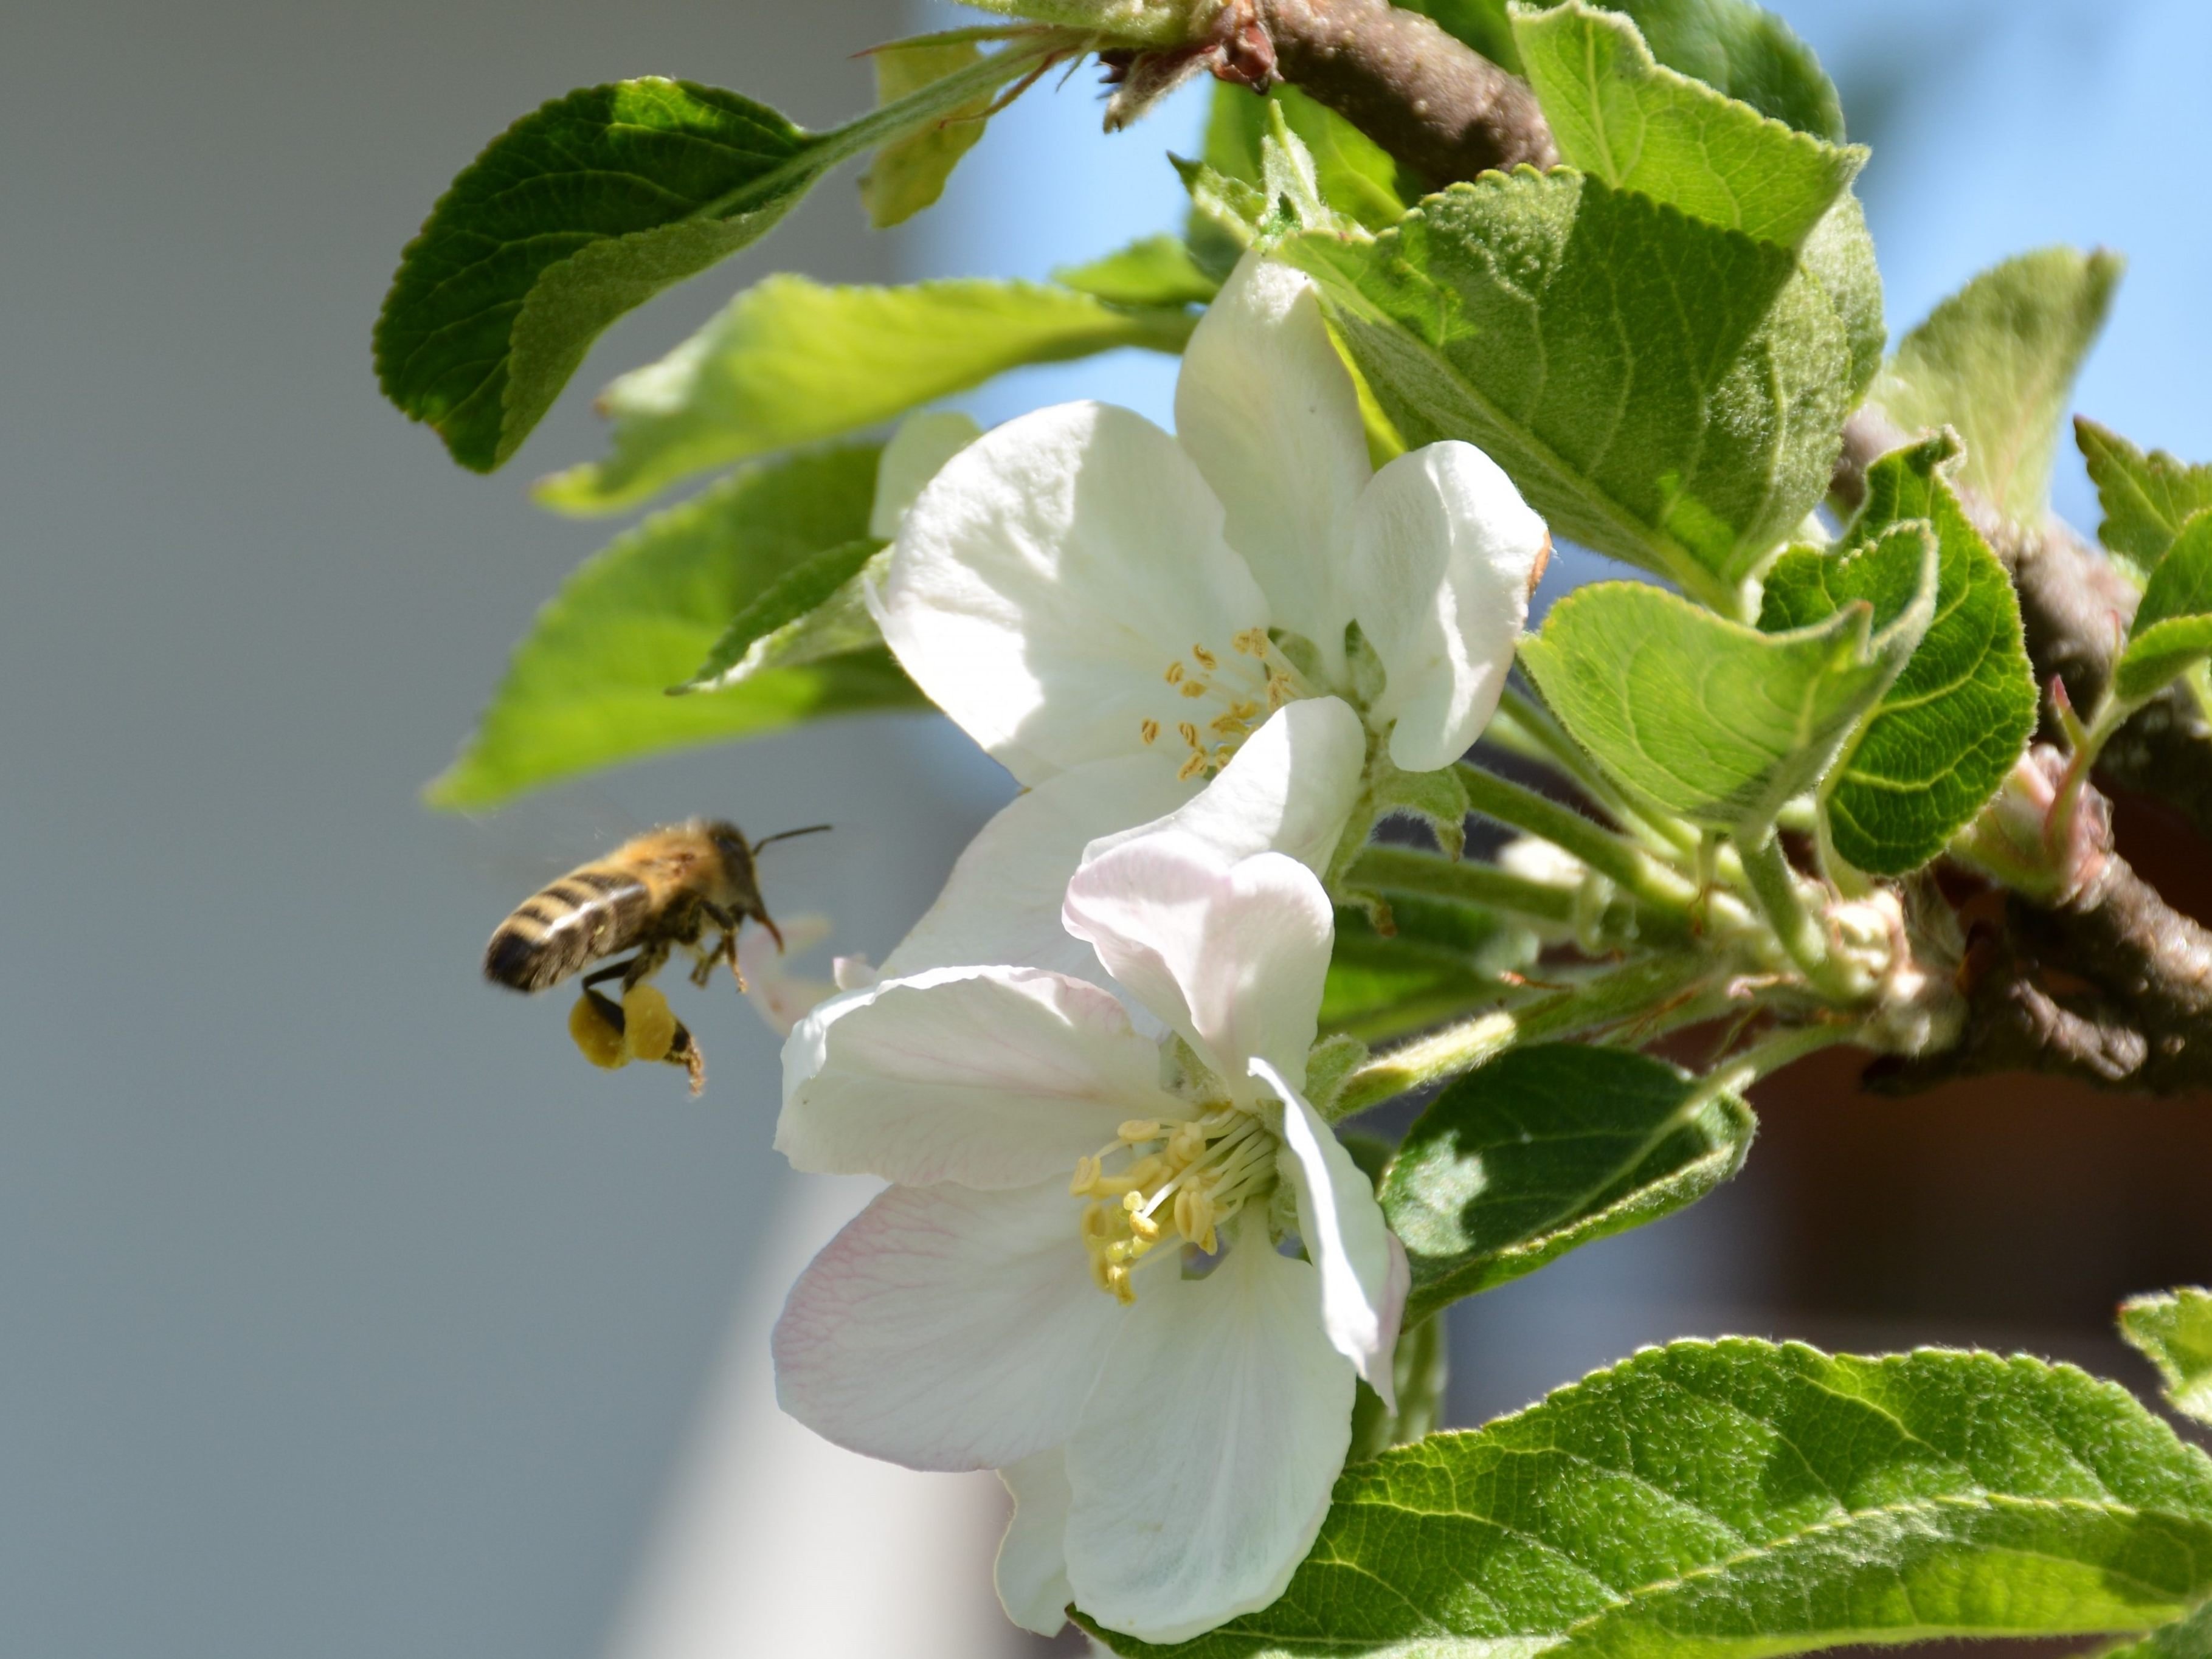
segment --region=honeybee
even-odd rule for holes
[[[527,994],[548,989],[594,962],[634,948],[635,954],[586,974],[569,1027],[579,1046],[593,1062],[611,1068],[634,1058],[664,1060],[687,1069],[694,1095],[703,1087],[703,1063],[695,1040],[648,981],[679,945],[693,952],[692,983],[704,988],[718,962],[726,962],[743,989],[737,951],[738,929],[748,918],[759,923],[782,949],[782,935],[759,896],[755,860],[760,849],[775,842],[829,829],[817,824],[749,842],[733,823],[696,818],[640,835],[553,882],[519,906],[490,936],[483,963],[487,980]],[[618,977],[623,992],[620,1003],[595,988]],[[710,948],[700,945],[711,923],[720,936]]]

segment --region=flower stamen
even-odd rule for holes
[[[1169,1233],[1209,1255],[1219,1249],[1219,1230],[1249,1202],[1270,1192],[1275,1184],[1276,1139],[1255,1115],[1224,1104],[1180,1122],[1134,1118],[1120,1125],[1117,1138],[1097,1153],[1079,1158],[1070,1183],[1070,1195],[1087,1199],[1079,1227],[1097,1285],[1125,1304],[1134,1299],[1133,1272]],[[1125,1165],[1109,1173],[1106,1163],[1127,1158]]]

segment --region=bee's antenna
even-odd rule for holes
[[[834,827],[830,824],[822,823],[774,834],[751,844],[751,851],[757,854],[763,848],[771,843],[814,833],[827,832]]]

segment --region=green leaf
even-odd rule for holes
[[[1856,598],[1871,598],[1864,551],[1895,525],[1910,520],[1932,522],[1938,541],[1939,568],[1934,619],[1916,652],[1831,774],[1824,794],[1833,848],[1854,866],[1878,874],[1900,875],[1932,860],[1993,796],[2023,750],[2037,723],[2038,696],[2014,590],[2003,567],[1964,514],[1941,471],[1959,454],[1956,441],[1946,434],[1881,459],[1867,472],[1867,501],[1835,552],[1795,550],[1778,561],[1766,577],[1760,628],[1772,633],[1817,624]]]
[[[1219,289],[1219,281],[1200,267],[1188,244],[1173,235],[1159,234],[1140,240],[1115,252],[1081,265],[1054,270],[1054,279],[1064,287],[1086,294],[1113,305],[1127,307],[1176,307],[1209,303]]]
[[[931,123],[880,147],[860,180],[861,200],[874,228],[894,227],[936,202],[957,161],[981,137],[994,98],[988,92]],[[979,63],[982,55],[975,40],[967,38],[940,40],[925,37],[880,46],[872,52],[879,105],[888,105]]]
[[[2106,1649],[2096,1659],[2212,1659],[2212,1603],[2207,1603],[2189,1617],[2154,1631],[2140,1640]]]
[[[1255,185],[1264,184],[1262,147],[1272,129],[1271,103],[1286,126],[1307,147],[1322,198],[1331,210],[1370,229],[1380,230],[1395,222],[1420,191],[1419,182],[1403,178],[1395,160],[1350,121],[1290,85],[1279,86],[1263,98],[1229,83],[1218,83],[1212,95],[1203,161],[1222,176]]]
[[[1635,22],[1656,60],[1812,136],[1841,143],[1845,128],[1837,93],[1813,53],[1779,17],[1747,0],[1622,0],[1610,8]],[[1425,13],[1474,49],[1516,73],[1525,72],[1504,0],[1397,0],[1406,9]]]
[[[1637,583],[1597,583],[1555,604],[1540,635],[1523,641],[1520,658],[1562,725],[1620,782],[1659,807],[1756,846],[1784,804],[1820,780],[1857,720],[1877,703],[1904,668],[1934,616],[1939,573],[1936,539],[1923,522],[1894,525],[1856,559],[1849,601],[1824,621],[1788,632],[1767,633],[1729,621],[1656,588]]]
[[[2139,585],[2164,556],[2185,520],[2199,509],[2212,506],[2212,466],[2187,465],[2160,450],[2146,455],[2126,439],[2087,418],[2077,416],[2075,424],[2077,443],[2099,494],[2105,516],[2099,535],[2103,545],[2128,566]]]
[[[1855,196],[1847,193],[1824,217],[1799,250],[1801,269],[1826,293],[1844,328],[1850,356],[1846,401],[1854,405],[1863,398],[1879,370],[1887,339],[1880,270],[1862,205]]]
[[[1830,1647],[1962,1636],[2046,1636],[2139,1629],[2185,1614],[2212,1592],[2212,1465],[2117,1386],[2024,1357],[1929,1350],[1885,1358],[1832,1357],[1804,1346],[1731,1339],[1650,1349],[1475,1433],[1440,1434],[1345,1470],[1312,1553],[1274,1605],[1172,1648],[1107,1633],[1117,1653],[1193,1659],[1345,1659],[1358,1655],[1517,1659],[1544,1653],[1592,1659],[1760,1659]]]
[[[516,650],[493,702],[457,761],[427,792],[435,805],[484,807],[564,777],[680,747],[763,733],[825,714],[927,705],[882,648],[759,673],[732,689],[676,698],[665,690],[692,674],[736,616],[785,575],[825,550],[843,548],[866,536],[878,451],[861,445],[749,467],[627,532],[574,573]]]
[[[796,276],[772,276],[740,294],[717,317],[660,362],[622,376],[605,392],[600,407],[614,423],[610,456],[551,476],[536,488],[539,501],[568,513],[595,514],[624,509],[697,471],[868,427],[1026,363],[1065,361],[1129,345],[1179,352],[1195,321],[1182,307],[1124,309],[1067,289],[1018,282],[956,278],[901,287],[828,287]]]
[[[1620,189],[1634,189],[1694,216],[1793,250],[1799,246],[1846,190],[1867,159],[1863,148],[1836,146],[1792,128],[1656,62],[1632,23],[1618,15],[1571,0],[1546,12],[1516,12],[1513,23],[1524,64],[1564,161]]]
[[[807,134],[772,109],[724,90],[653,76],[581,89],[550,102],[510,127],[455,179],[404,254],[375,329],[375,358],[381,387],[403,412],[436,428],[459,464],[487,472],[507,459],[554,401],[599,334],[617,319],[664,289],[720,261],[764,235],[822,174],[842,161],[935,120],[1012,79],[1066,40],[1047,30],[855,121],[822,134]]]
[[[1906,336],[1875,386],[1873,396],[1907,431],[1951,425],[1966,441],[1967,456],[1960,478],[2014,520],[2032,522],[2045,512],[2059,422],[2076,374],[2103,325],[2124,263],[2113,253],[2053,247],[2012,258],[1974,278]]]
[[[1403,1035],[1496,999],[1501,991],[1498,972],[1528,967],[1535,958],[1538,943],[1531,933],[1490,912],[1470,905],[1392,894],[1389,905],[1395,934],[1378,934],[1364,911],[1351,905],[1337,908],[1334,945],[1319,1018],[1323,1032],[1376,1039]]]
[[[822,550],[798,562],[745,606],[714,644],[696,672],[671,692],[687,693],[726,688],[773,668],[799,665],[882,644],[880,631],[866,605],[862,584],[887,568],[889,556],[881,541],[863,539]]]
[[[1405,1317],[1409,1325],[1451,1302],[1534,1271],[1574,1248],[1662,1218],[1701,1197],[1738,1171],[1756,1127],[1750,1108],[1731,1096],[1699,1099],[1697,1080],[1659,1060],[1626,1050],[1547,1044],[1510,1052],[1448,1087],[1411,1128],[1387,1174],[1381,1194],[1387,1218],[1407,1250],[1413,1280]]]
[[[2163,1381],[2167,1399],[2176,1410],[2199,1420],[2212,1421],[2212,1290],[2184,1286],[2173,1291],[2135,1297],[2123,1303],[2119,1314],[2120,1334],[2153,1363]]]
[[[1425,200],[1396,228],[1370,241],[1310,232],[1285,240],[1279,252],[1316,275],[1350,352],[1408,445],[1462,438],[1495,457],[1556,533],[1667,576],[1714,608],[1733,609],[1737,585],[1825,495],[1850,394],[1851,343],[1831,289],[1781,249],[1566,170],[1488,175]]]
[[[2113,683],[2116,694],[2130,702],[2147,699],[2212,652],[2212,507],[2198,509],[2182,523],[2168,550],[2151,572],[2130,629],[2129,641],[2116,666]]]

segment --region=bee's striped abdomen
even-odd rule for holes
[[[650,915],[651,901],[647,888],[633,876],[604,866],[586,866],[551,884],[516,909],[492,936],[485,953],[484,971],[489,979],[528,993],[554,985],[597,958],[623,950],[637,941]]]

